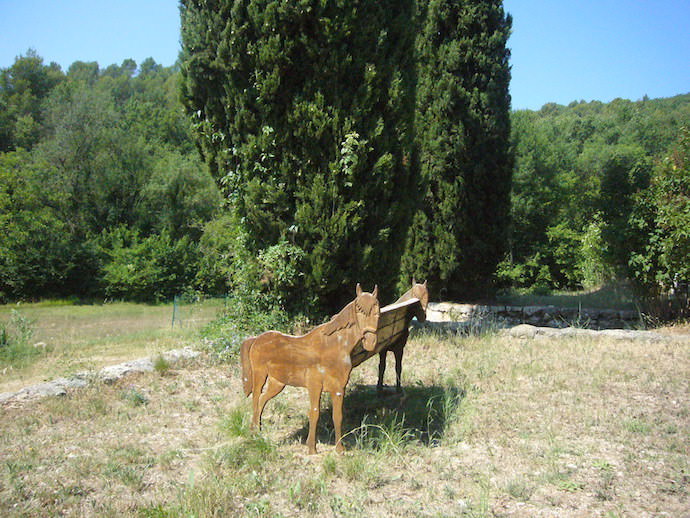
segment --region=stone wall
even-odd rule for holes
[[[640,318],[640,314],[634,311],[624,311],[600,309],[570,308],[560,308],[553,306],[496,306],[440,302],[442,303],[429,303],[427,311],[427,321],[432,322],[438,322],[457,323],[465,326],[472,325],[494,324],[500,327],[510,327],[521,324],[557,328],[575,327],[593,329],[630,329],[643,327]]]

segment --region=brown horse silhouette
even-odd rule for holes
[[[281,392],[286,385],[308,388],[310,402],[308,446],[310,454],[316,453],[316,428],[319,416],[321,394],[324,390],[331,393],[336,446],[336,451],[343,451],[341,427],[343,400],[352,367],[350,356],[352,350],[360,341],[366,350],[372,351],[376,348],[377,337],[376,333],[380,311],[377,288],[371,293],[364,293],[357,283],[357,297],[328,322],[315,328],[304,336],[289,336],[276,331],[268,331],[256,337],[251,337],[244,341],[241,347],[241,358],[245,395],[253,394],[253,411],[252,428],[260,428],[262,413],[266,402]]]
[[[383,388],[383,382],[386,365],[386,358],[388,351],[393,352],[395,359],[396,381],[396,391],[401,393],[401,381],[402,361],[404,349],[409,335],[409,328],[406,327],[400,337],[387,347],[379,352],[379,368],[378,375],[377,390],[381,391]],[[413,280],[412,288],[402,295],[395,303],[396,304],[415,298],[419,299],[420,303],[419,308],[415,315],[419,322],[425,322],[426,318],[426,310],[428,305],[429,297],[426,280],[423,284],[417,283]]]

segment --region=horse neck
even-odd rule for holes
[[[341,327],[329,335],[334,338],[334,343],[338,343],[338,337],[343,337],[341,342],[346,348],[349,354],[361,339],[363,334],[359,327],[355,313],[355,301],[350,303],[333,318],[332,322],[336,319]],[[345,323],[351,323],[347,326]],[[328,323],[323,325],[328,326]]]
[[[344,328],[336,332],[333,336],[343,336],[342,346],[349,355],[354,348],[363,338],[363,334],[359,328],[360,327],[356,324],[350,327]]]

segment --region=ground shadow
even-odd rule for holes
[[[433,445],[442,439],[448,425],[457,413],[457,409],[466,394],[455,387],[427,386],[420,385],[405,387],[402,393],[396,393],[391,387],[380,393],[374,385],[355,385],[346,395],[344,403],[343,432],[343,442],[347,449],[366,442],[367,447],[376,449],[386,436],[381,430],[396,430],[404,435],[404,441]],[[335,436],[332,418],[332,404],[323,405],[317,429],[317,442],[325,444],[334,444]],[[306,443],[308,432],[308,421],[303,426],[288,438]],[[331,400],[326,394],[326,402]]]

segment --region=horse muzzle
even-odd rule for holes
[[[365,328],[363,332],[362,344],[365,350],[369,351],[373,351],[377,344],[377,336],[376,329],[372,328]]]

